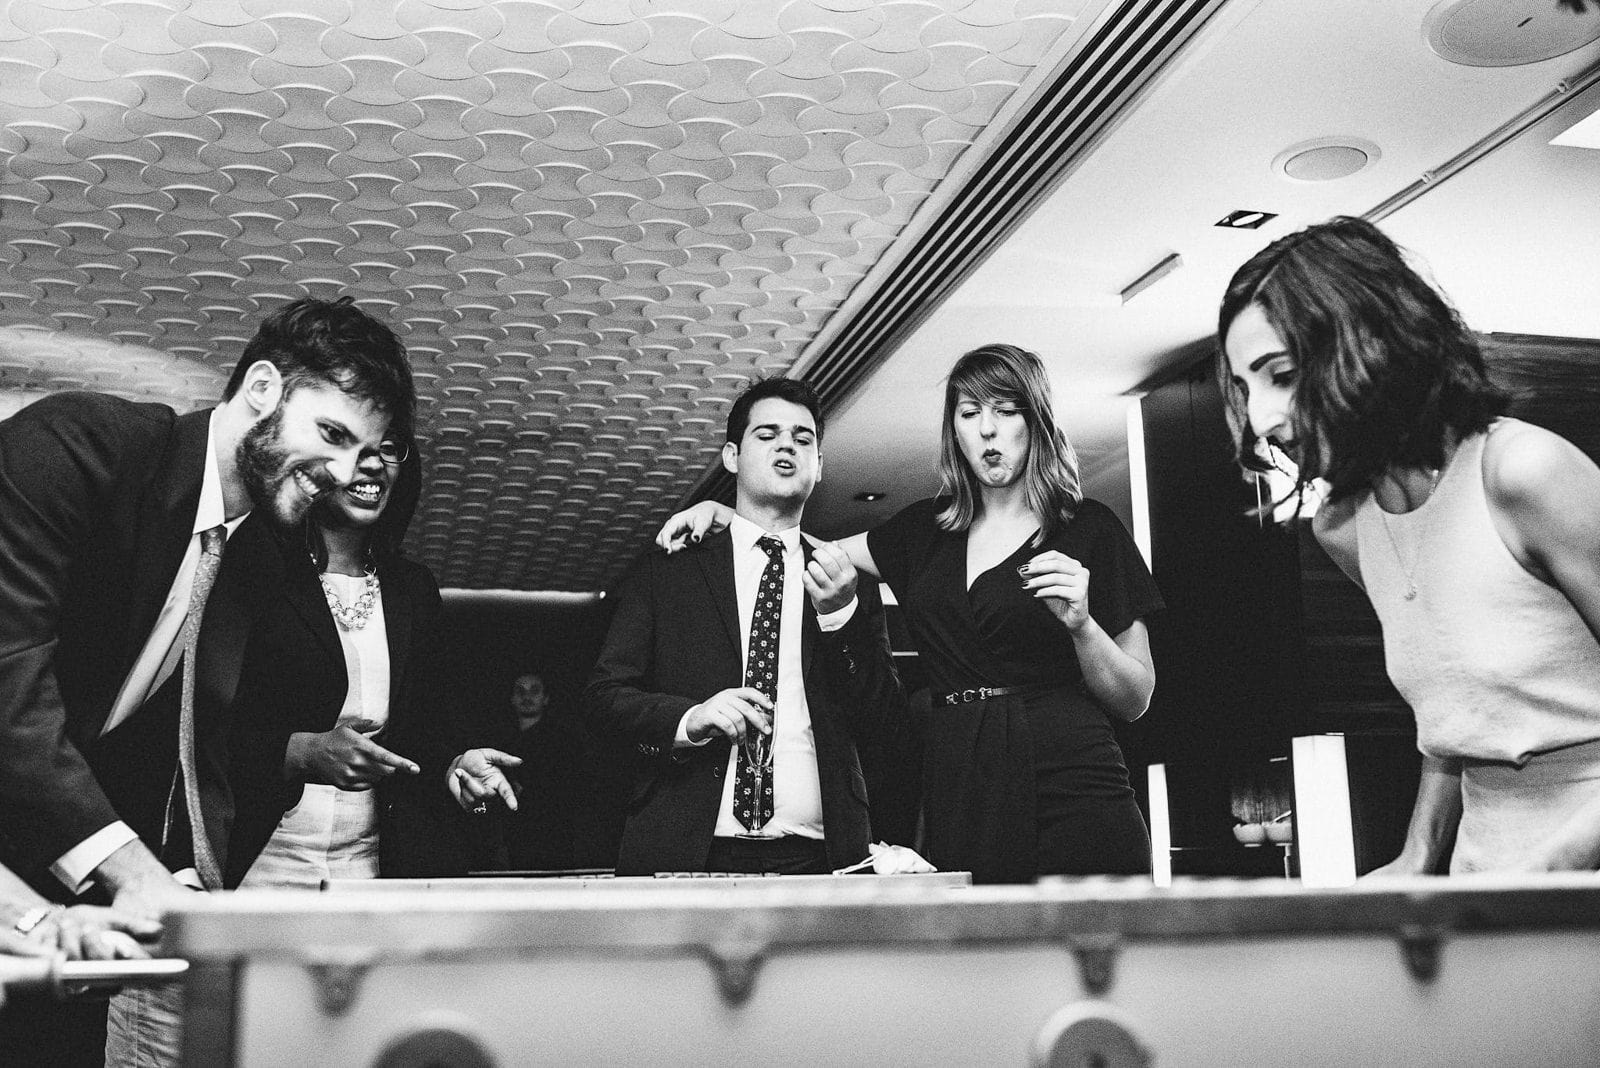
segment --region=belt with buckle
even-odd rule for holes
[[[953,706],[987,700],[996,697],[1035,692],[1049,688],[1048,686],[1028,685],[1029,686],[980,687],[941,694],[935,697],[935,702]]]

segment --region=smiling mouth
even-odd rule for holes
[[[296,469],[293,473],[293,478],[297,486],[306,497],[313,500],[320,496],[324,489],[302,470]]]
[[[773,463],[774,469],[784,474],[792,474],[798,469],[791,461],[779,460]]]
[[[381,485],[375,482],[363,482],[353,484],[345,488],[345,492],[359,504],[370,507],[376,506],[384,494]]]

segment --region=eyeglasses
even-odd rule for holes
[[[378,445],[377,454],[384,464],[397,465],[407,460],[410,454],[410,448],[407,443],[390,440],[384,440]]]

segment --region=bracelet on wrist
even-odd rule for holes
[[[65,911],[65,906],[60,904],[50,904],[37,906],[27,909],[15,922],[12,929],[15,934],[22,937],[26,937],[47,920],[53,919]]]

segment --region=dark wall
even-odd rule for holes
[[[1148,620],[1157,681],[1149,713],[1120,732],[1135,780],[1142,783],[1146,764],[1166,764],[1177,871],[1249,874],[1260,858],[1238,848],[1231,831],[1235,819],[1269,818],[1288,808],[1287,796],[1260,797],[1261,783],[1282,779],[1271,763],[1287,754],[1297,705],[1296,669],[1300,650],[1298,571],[1293,533],[1260,521],[1251,511],[1259,504],[1254,484],[1238,469],[1218,387],[1204,358],[1182,376],[1152,390],[1142,401],[1154,575],[1168,607]]]
[[[501,604],[480,596],[451,594],[445,599],[440,657],[449,679],[450,690],[466,705],[484,710],[493,717],[508,718],[510,684],[520,674],[532,670],[545,678],[553,709],[575,713],[581,691],[595,662],[609,617],[606,603],[545,602],[533,599]]]
[[[613,866],[620,833],[628,770],[623,755],[595,746],[582,730],[580,695],[596,660],[610,618],[606,600],[585,603],[533,598],[510,600],[471,594],[446,596],[439,654],[445,692],[461,712],[476,720],[486,744],[505,745],[514,725],[509,704],[510,687],[517,676],[530,670],[542,675],[551,698],[550,715],[565,720],[582,742],[583,766],[578,773],[578,797],[572,868],[605,868]],[[478,868],[505,866],[498,854],[499,813],[494,819],[473,823]]]

